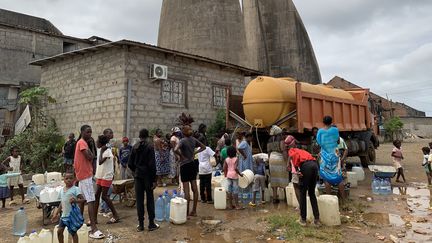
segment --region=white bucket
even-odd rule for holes
[[[45,176],[42,174],[36,174],[32,176],[32,181],[37,185],[41,185],[45,184]]]
[[[286,188],[287,204],[290,206],[295,207],[299,207],[299,205],[296,194],[295,193],[294,187],[293,183],[289,183],[289,184]]]
[[[318,204],[320,215],[320,219],[323,224],[327,226],[334,226],[341,225],[339,207],[338,197],[333,195],[322,195],[318,197]]]
[[[253,181],[254,177],[254,173],[250,170],[246,170],[242,172],[243,176],[244,177],[239,176],[239,187],[245,189],[243,188],[247,188]]]
[[[187,219],[187,202],[185,199],[176,197],[177,198],[172,199],[170,203],[170,221],[174,224],[182,224],[186,223]]]
[[[278,196],[279,200],[284,200],[284,202],[286,197],[285,194],[285,189],[283,188],[278,188],[277,191]]]
[[[221,187],[216,187],[214,190],[214,205],[215,209],[219,209],[222,210],[226,209],[227,205],[227,196],[225,188]]]
[[[266,188],[264,191],[264,200],[267,202],[271,202],[272,193],[273,193],[272,189],[270,189]]]

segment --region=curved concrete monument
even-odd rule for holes
[[[227,62],[238,65],[247,66],[247,59],[245,55],[245,37],[243,21],[240,4],[238,0],[163,0],[160,22],[158,41],[159,46],[180,51],[203,56],[218,60]]]

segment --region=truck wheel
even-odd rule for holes
[[[369,157],[370,156],[359,156],[361,163],[361,165],[365,168],[367,168],[370,162]]]
[[[368,149],[369,164],[375,164],[376,160],[376,153],[375,148],[371,143]]]

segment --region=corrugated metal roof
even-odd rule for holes
[[[38,60],[30,63],[30,65],[43,66],[49,63],[54,62],[66,59],[75,56],[79,54],[84,54],[110,48],[117,46],[132,46],[147,49],[153,50],[174,55],[188,58],[201,61],[218,65],[242,71],[246,73],[247,75],[252,76],[262,75],[262,72],[237,65],[224,62],[201,56],[177,51],[148,44],[129,40],[122,40],[103,44],[73,51]]]

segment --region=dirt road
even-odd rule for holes
[[[165,222],[161,223],[161,229],[156,232],[135,233],[136,221],[135,208],[129,208],[118,203],[115,204],[122,219],[121,223],[110,226],[106,225],[107,219],[100,216],[99,227],[106,234],[112,234],[117,242],[243,242],[281,242],[288,238],[293,242],[391,242],[391,235],[396,238],[397,242],[432,242],[432,230],[431,191],[426,185],[426,177],[421,166],[421,147],[426,145],[429,141],[424,140],[403,144],[405,159],[403,163],[408,182],[407,184],[399,184],[393,183],[393,195],[385,196],[373,195],[370,188],[371,173],[366,169],[366,179],[359,183],[358,188],[352,188],[350,195],[350,202],[343,206],[341,210],[343,225],[335,228],[307,229],[298,228],[292,220],[297,218],[297,211],[282,204],[278,205],[268,204],[262,207],[237,211],[215,210],[212,205],[199,203],[198,210],[199,217],[193,218],[183,225],[173,225]],[[1,238],[3,242],[17,242],[17,237],[12,236],[13,216],[18,207],[0,211],[3,220],[0,226]],[[33,204],[25,205],[29,221],[28,231],[39,230],[43,227],[41,221],[41,211]],[[391,164],[390,152],[392,148],[392,144],[382,144],[377,153],[379,164]],[[54,225],[44,226],[52,230]],[[155,194],[160,193],[163,189],[159,189]],[[101,240],[89,242],[105,242]],[[209,218],[213,221],[203,221]]]

